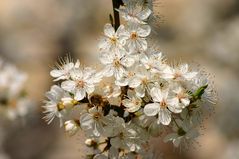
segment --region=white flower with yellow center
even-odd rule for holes
[[[89,94],[91,94],[95,89],[95,85],[96,81],[98,82],[99,80],[96,80],[96,71],[88,67],[86,68],[80,69],[82,68],[74,69],[70,72],[71,79],[66,81],[62,82],[61,87],[65,90],[74,94],[74,99],[79,101],[86,97],[86,93]]]
[[[190,72],[188,66],[188,64],[182,64],[175,68],[171,68],[173,67],[168,66],[164,69],[161,77],[165,79],[171,79],[179,81],[188,80],[188,81],[194,79],[196,77],[197,73],[198,72]]]
[[[104,75],[108,77],[114,75],[117,80],[122,78],[126,72],[126,68],[130,67],[134,64],[135,60],[134,58],[129,55],[123,55],[119,56],[115,55],[111,55],[105,52],[103,53],[101,53],[100,59],[102,64],[106,65],[104,71]]]
[[[127,30],[125,34],[126,34],[128,38],[127,37],[126,45],[128,49],[130,54],[133,54],[139,51],[143,51],[147,49],[148,46],[147,43],[146,37],[150,35],[151,29],[149,25],[141,25],[134,23],[129,23],[128,26]]]
[[[123,100],[122,103],[126,108],[127,111],[133,113],[137,111],[141,108],[142,103],[142,99],[138,97],[137,96],[132,94],[128,94],[128,98]]]
[[[181,112],[181,109],[178,110],[172,103],[171,99],[168,98],[168,90],[162,90],[158,88],[154,87],[155,88],[152,88],[150,93],[152,98],[154,102],[155,103],[150,103],[145,106],[144,109],[144,113],[148,116],[153,116],[158,115],[158,119],[157,122],[158,124],[162,123],[164,125],[169,125],[171,121],[171,112],[177,113]]]
[[[151,54],[142,54],[140,59],[140,61],[144,66],[147,70],[149,70],[154,73],[161,73],[162,71],[166,66],[164,62],[163,57],[161,52],[154,51],[152,52],[148,52]]]
[[[46,101],[44,106],[42,106],[45,110],[46,111],[42,112],[46,114],[44,118],[48,123],[49,125],[55,117],[58,117],[60,119],[60,123],[61,127],[63,123],[63,119],[65,116],[66,112],[76,104],[76,101],[73,100],[68,93],[66,93],[63,89],[56,85],[54,85],[50,88],[52,89],[46,93],[46,97],[50,100]]]
[[[151,14],[153,12],[147,7],[137,6],[137,1],[127,1],[126,3],[126,7],[118,10],[122,15],[122,19],[123,17],[126,21],[131,22],[133,22],[142,24],[146,24],[146,22],[145,22]]]
[[[98,137],[104,134],[104,130],[105,132],[104,127],[108,122],[107,116],[104,116],[103,112],[101,108],[93,107],[88,110],[89,113],[85,113],[80,116],[80,124],[82,129],[88,133],[88,136],[94,135],[92,136]]]
[[[183,108],[187,107],[190,103],[189,95],[184,88],[183,88],[179,86],[176,87],[172,90],[173,94],[172,103],[175,104],[176,107],[180,107]]]
[[[137,96],[142,97],[146,96],[145,95],[145,91],[149,90],[149,86],[151,83],[153,79],[153,74],[144,68],[140,67],[136,70],[138,70],[134,77],[132,79],[129,83],[129,87],[134,88]]]
[[[59,64],[56,65],[57,68],[52,70],[50,73],[51,76],[55,78],[54,81],[65,80],[70,78],[70,72],[75,68],[79,68],[80,64],[80,62],[78,61],[74,64],[71,59],[72,58],[68,57],[64,60],[60,60]]]
[[[121,52],[125,52],[123,46],[125,45],[126,41],[125,31],[125,27],[122,25],[120,25],[116,32],[114,28],[113,28],[111,24],[107,23],[104,27],[104,36],[101,38],[99,43],[98,46],[101,52],[102,51],[107,51],[116,53],[116,54]]]
[[[103,91],[104,97],[109,98],[114,98],[118,97],[121,93],[121,88],[119,86],[113,85],[106,85],[103,87]]]
[[[135,74],[135,65],[137,65],[137,63],[135,63],[134,66],[131,67],[127,69],[127,71],[122,78],[115,81],[115,84],[119,86],[127,86],[132,79],[134,78]]]

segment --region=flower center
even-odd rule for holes
[[[167,105],[166,100],[163,99],[160,103],[160,107],[163,109],[167,108]]]
[[[146,77],[142,79],[142,84],[147,85],[148,81],[148,79]]]
[[[111,44],[115,45],[117,41],[117,38],[115,37],[114,37],[110,38],[110,40]]]
[[[139,100],[135,99],[134,98],[133,102],[135,105],[139,105],[141,102]]]
[[[79,88],[83,88],[85,84],[86,83],[82,80],[79,80],[77,83],[77,87]]]
[[[174,80],[175,79],[182,77],[182,76],[181,72],[177,72],[179,71],[175,72],[174,76]]]
[[[177,98],[180,100],[184,98],[186,98],[186,97],[185,93],[181,92],[177,94]]]
[[[120,61],[119,59],[115,59],[114,62],[113,62],[115,67],[118,68],[121,66]]]
[[[64,109],[65,109],[65,107],[63,103],[64,102],[60,102],[57,104],[57,108],[59,112],[60,111]]]
[[[137,40],[138,36],[136,32],[132,32],[131,35],[131,39],[133,40]]]
[[[134,72],[128,72],[128,77],[132,77],[136,74]]]
[[[94,120],[99,120],[100,119],[102,115],[98,112],[96,112],[96,114],[95,112],[93,116]]]
[[[118,135],[121,140],[125,139],[124,138],[124,133],[122,132]]]

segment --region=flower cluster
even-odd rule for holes
[[[157,49],[151,47],[148,38],[151,32],[151,28],[147,21],[152,12],[149,3],[145,4],[145,1],[125,0],[123,6],[117,10],[125,21],[125,25],[120,25],[117,29],[111,24],[105,24],[104,29],[104,33],[99,42],[99,60],[104,66],[102,70],[98,71],[88,67],[84,67],[79,61],[75,62],[69,58],[64,61],[50,73],[54,80],[59,82],[59,85],[53,85],[50,91],[46,93],[48,99],[44,106],[46,115],[45,118],[49,123],[57,116],[60,120],[61,124],[70,135],[74,135],[79,129],[83,130],[88,138],[85,143],[94,150],[91,157],[95,159],[102,158],[123,159],[134,158],[139,155],[143,158],[147,158],[151,155],[148,143],[150,137],[162,135],[162,131],[166,130],[167,136],[163,136],[165,142],[172,141],[176,147],[188,140],[193,139],[199,135],[198,129],[203,119],[203,113],[206,108],[202,106],[207,102],[213,102],[214,93],[206,75],[202,71],[191,68],[185,63],[169,65],[161,52]],[[77,112],[78,116],[72,117],[73,112]]]
[[[13,65],[3,61],[4,60],[0,59],[0,112],[2,117],[5,117],[11,120],[12,120],[23,117],[28,113],[31,108],[32,104],[33,104],[31,100],[26,96],[26,92],[24,88],[24,83],[26,82],[27,76],[26,74],[20,71]]]

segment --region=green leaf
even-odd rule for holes
[[[201,99],[201,96],[204,94],[205,90],[208,86],[209,85],[203,85],[205,86],[200,86],[202,87],[198,88],[198,90],[192,95],[198,99]]]
[[[208,86],[209,85],[205,85],[200,87],[192,94],[191,104],[192,103],[200,99],[201,99],[202,95],[204,94],[205,90]]]

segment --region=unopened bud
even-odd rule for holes
[[[77,132],[79,128],[78,122],[77,124],[76,121],[72,120],[68,120],[70,121],[66,121],[64,124],[65,132],[66,132],[71,136],[75,135]]]

